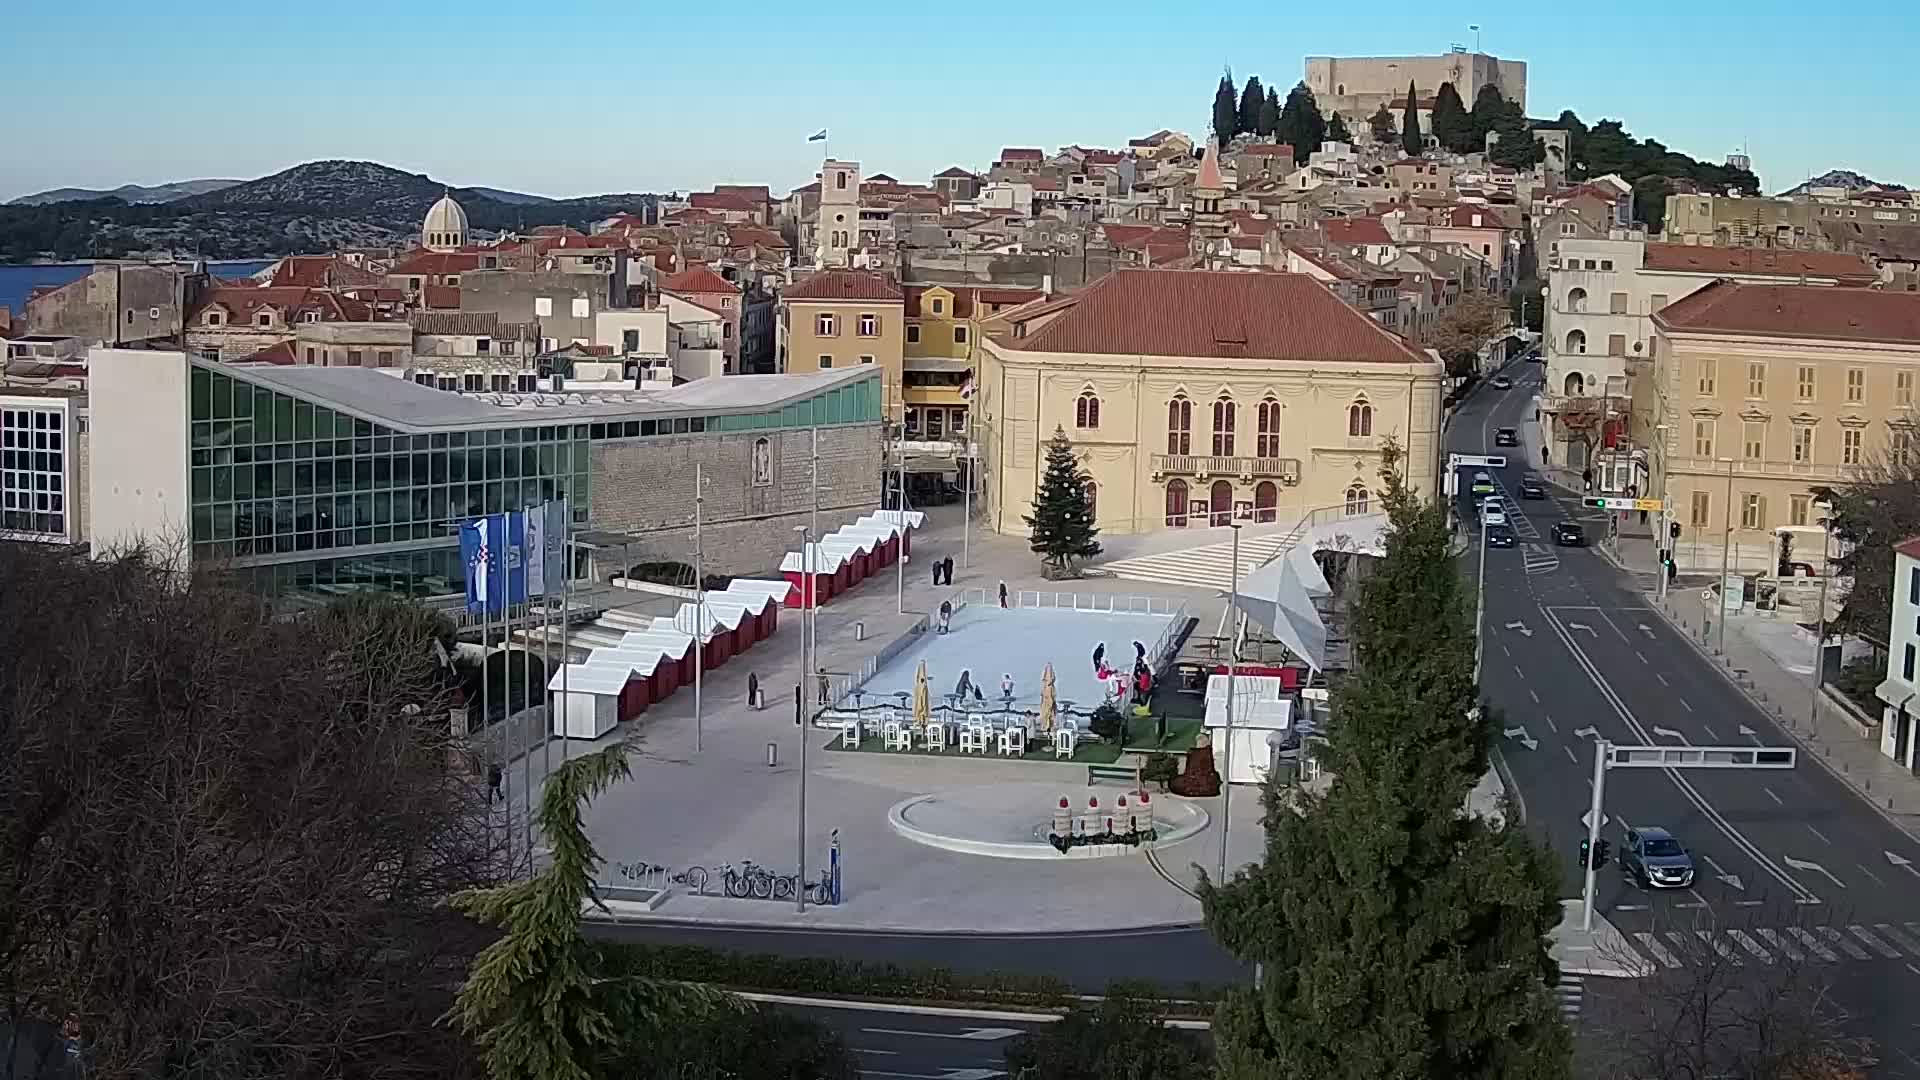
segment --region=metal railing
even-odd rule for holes
[[[1299,482],[1301,467],[1299,459],[1279,457],[1152,454],[1149,459],[1152,472],[1205,476],[1220,474],[1237,475],[1249,477],[1266,476],[1279,477],[1283,483],[1294,484]]]
[[[1008,593],[1009,606],[1014,608],[1067,609],[1092,613],[1117,613],[1171,616],[1184,609],[1184,604],[1167,598],[1034,590],[1013,590]],[[972,588],[961,591],[962,602],[973,602],[988,606],[998,605],[997,594],[991,594],[984,588]]]

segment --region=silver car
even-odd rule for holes
[[[1622,872],[1633,879],[1641,888],[1687,888],[1694,883],[1695,868],[1690,855],[1672,834],[1662,827],[1642,826],[1626,829],[1621,857]]]

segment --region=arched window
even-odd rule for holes
[[[1210,492],[1210,524],[1216,526],[1224,526],[1231,523],[1232,513],[1233,492],[1231,484],[1223,479],[1213,482]]]
[[[1371,406],[1366,400],[1362,399],[1351,404],[1349,408],[1349,437],[1372,436],[1373,411]]]
[[[1188,486],[1183,480],[1175,479],[1168,484],[1165,497],[1165,524],[1170,527],[1182,527],[1187,524],[1188,512]]]
[[[1567,309],[1571,312],[1584,312],[1588,293],[1582,288],[1577,287],[1570,290],[1566,297]]]
[[[1367,488],[1363,485],[1356,481],[1347,489],[1345,497],[1345,508],[1347,516],[1357,516],[1369,513],[1370,497]]]
[[[1213,416],[1212,455],[1217,456],[1232,456],[1234,452],[1234,438],[1237,410],[1234,402],[1224,395],[1213,404]]]
[[[1082,392],[1076,400],[1075,411],[1075,421],[1077,429],[1097,429],[1100,424],[1100,400],[1091,390]]]
[[[1169,400],[1168,409],[1168,431],[1167,454],[1172,455],[1186,455],[1191,453],[1192,402],[1183,396],[1177,396]]]
[[[1566,352],[1573,354],[1584,354],[1586,350],[1586,336],[1582,330],[1574,329],[1569,332],[1566,339]]]
[[[1273,523],[1277,516],[1277,487],[1272,481],[1262,481],[1255,488],[1255,521],[1261,523]]]
[[[1584,381],[1581,373],[1576,372],[1568,374],[1564,382],[1564,395],[1569,397],[1580,396],[1584,391]]]
[[[1265,458],[1278,457],[1280,452],[1280,403],[1272,397],[1268,397],[1257,405],[1257,430],[1256,455]]]
[[[1084,491],[1087,503],[1088,523],[1097,522],[1098,485],[1090,476],[1084,479]]]

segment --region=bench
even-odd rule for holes
[[[1111,765],[1091,764],[1087,766],[1088,776],[1087,786],[1093,786],[1101,780],[1117,780],[1138,786],[1138,772],[1135,767],[1115,764]]]

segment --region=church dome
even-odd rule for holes
[[[427,211],[422,228],[422,246],[429,250],[451,251],[459,249],[466,244],[468,225],[467,217],[461,206],[448,195],[444,195]]]

